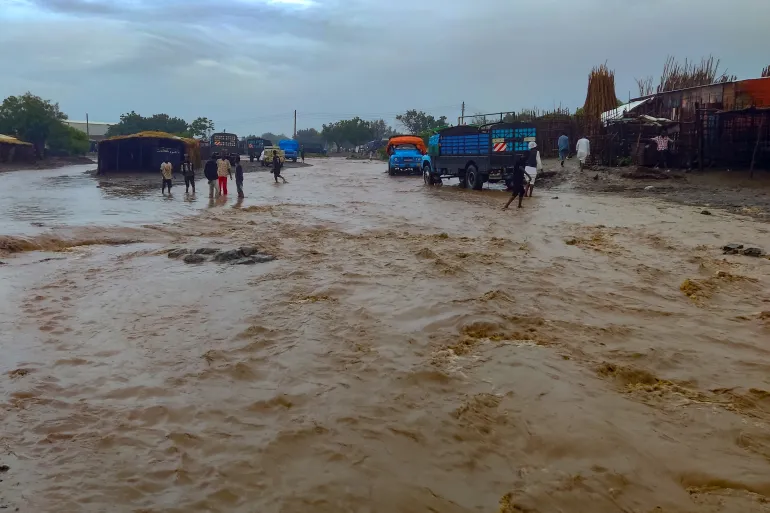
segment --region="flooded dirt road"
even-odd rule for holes
[[[199,200],[189,212],[154,210],[171,203],[154,193],[136,202],[141,212],[169,212],[135,223],[62,223],[22,236],[29,245],[1,258],[2,413],[0,505],[26,512],[541,512],[770,512],[770,259],[721,254],[722,246],[733,241],[770,249],[769,226],[747,217],[639,198],[538,191],[521,210],[501,211],[505,193],[424,186],[420,178],[389,178],[382,164],[328,159],[285,173],[290,184],[272,185],[268,173],[246,174],[246,199]],[[165,254],[171,248],[230,248],[254,244],[277,260],[250,266],[213,263],[186,264]]]

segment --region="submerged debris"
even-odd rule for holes
[[[264,253],[260,253],[258,246],[244,246],[236,249],[226,250],[221,250],[209,247],[192,250],[184,248],[175,248],[168,252],[168,258],[178,258],[182,257],[183,262],[190,264],[195,264],[210,261],[240,265],[249,265],[267,262],[274,260],[275,256]]]

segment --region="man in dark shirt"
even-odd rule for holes
[[[242,166],[239,159],[235,169],[235,177],[237,192],[239,199],[244,197],[243,189],[243,185],[244,175]]]
[[[531,181],[531,177],[525,170],[523,165],[518,161],[514,166],[511,182],[512,186],[512,195],[511,197],[503,208],[505,211],[518,195],[519,200],[518,204],[518,208],[522,208],[522,202],[523,198],[526,193],[525,182],[525,175],[528,181]]]
[[[193,195],[195,192],[195,185],[194,170],[191,162],[187,154],[184,161],[181,166],[181,170],[185,181],[186,193],[189,193],[189,187],[192,186]]]
[[[280,157],[277,152],[273,151],[273,172],[276,184],[278,182],[278,178],[281,178],[283,181],[283,183],[288,183],[282,175],[281,177],[281,167],[282,163],[281,162]]]
[[[305,150],[304,145],[301,150],[301,157],[302,163],[305,163]]]
[[[209,159],[206,163],[204,169],[204,177],[208,180],[210,193],[210,198],[214,198],[215,193],[217,190],[218,175],[217,170],[216,154],[212,154]]]

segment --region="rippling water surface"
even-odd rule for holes
[[[246,200],[185,197],[181,186],[170,200],[142,178],[97,180],[77,169],[8,174],[0,199],[5,265],[0,266],[2,420],[0,506],[31,512],[540,512],[770,512],[770,260],[720,254],[727,241],[770,247],[767,225],[729,214],[700,215],[698,209],[642,199],[537,191],[521,210],[501,211],[505,193],[424,186],[419,178],[389,178],[380,164],[329,159],[285,172],[290,184],[274,185],[267,173],[246,173]],[[254,266],[187,265],[164,254],[169,248],[234,247],[255,244],[278,259]]]

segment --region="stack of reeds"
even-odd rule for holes
[[[602,113],[617,108],[618,102],[615,91],[615,76],[614,71],[609,70],[605,63],[597,67],[593,68],[589,76],[588,87],[586,99],[584,106],[584,114],[587,118],[596,120],[600,119]]]
[[[665,62],[663,72],[660,78],[660,82],[657,88],[658,93],[718,83],[722,83],[734,81],[737,77],[719,71],[719,67],[720,61],[712,56],[702,59],[699,65],[686,59],[683,63],[678,62],[673,56],[669,56]]]

